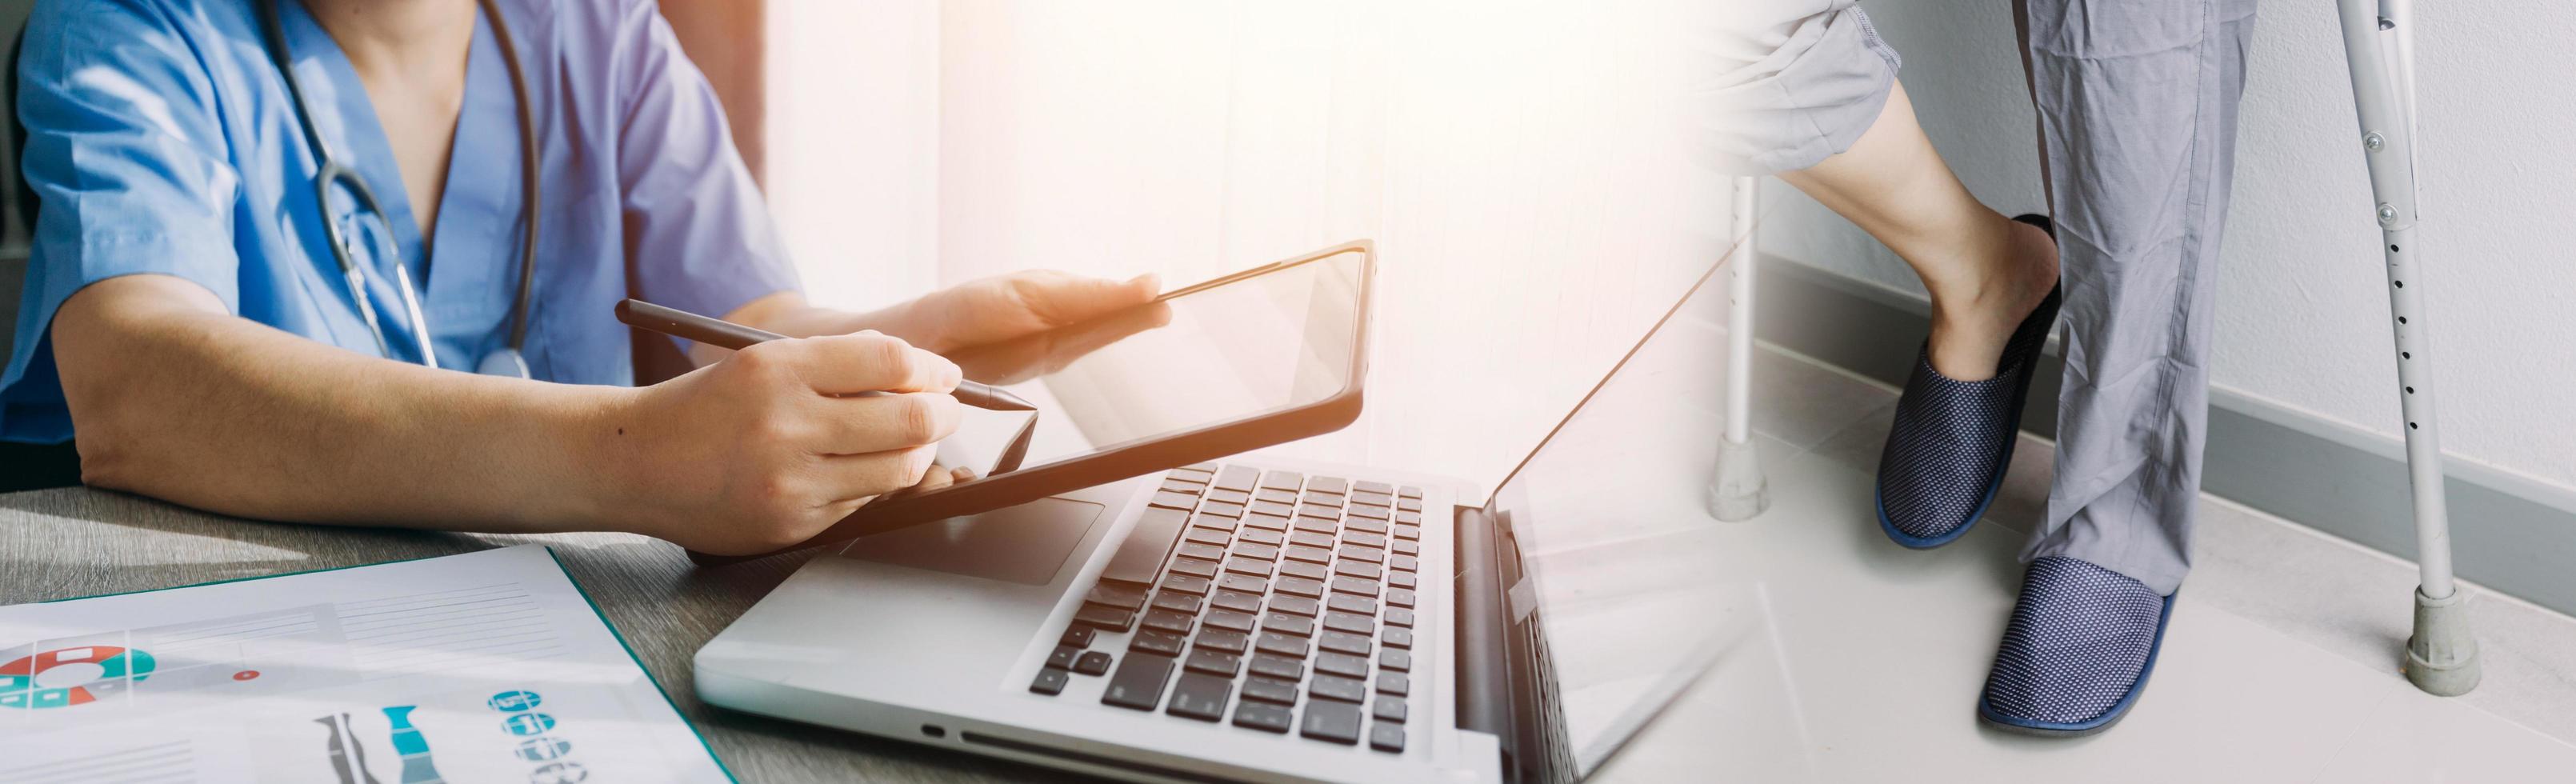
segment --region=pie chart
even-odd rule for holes
[[[155,668],[154,660],[147,652],[114,646],[85,646],[49,650],[0,664],[0,708],[39,709],[65,707],[93,702],[125,690],[132,681],[145,679]]]

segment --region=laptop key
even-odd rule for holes
[[[1299,689],[1293,682],[1289,682],[1260,677],[1246,678],[1238,691],[1242,700],[1275,703],[1281,705],[1294,705],[1297,700]]]
[[[1364,681],[1319,673],[1309,680],[1308,693],[1317,700],[1309,703],[1309,710],[1321,706],[1324,700],[1351,703],[1353,718],[1357,713],[1357,704],[1363,701],[1367,694],[1367,687]]]
[[[1291,560],[1285,560],[1278,563],[1278,571],[1281,575],[1320,582],[1329,578],[1329,571],[1322,563]]]
[[[1356,614],[1339,612],[1328,612],[1323,619],[1325,628],[1365,636],[1375,633],[1375,623],[1370,617]]]
[[[1292,504],[1255,499],[1253,503],[1246,507],[1248,514],[1282,518],[1288,518],[1296,515]]]
[[[1295,504],[1300,496],[1296,491],[1274,488],[1263,488],[1256,491],[1252,497],[1258,500],[1282,504]]]
[[[1227,546],[1230,542],[1230,535],[1224,532],[1193,526],[1184,535],[1185,541],[1204,543],[1220,548]]]
[[[1337,519],[1329,519],[1300,514],[1293,522],[1295,529],[1302,532],[1313,532],[1324,536],[1328,538],[1340,528]]]
[[[1182,557],[1209,560],[1222,560],[1226,551],[1218,546],[1196,541],[1184,541],[1177,547],[1176,554]]]
[[[1424,493],[1422,489],[1416,486],[1408,486],[1400,487],[1397,493],[1398,497],[1403,498],[1420,499],[1424,497]]]
[[[1237,530],[1237,535],[1246,539],[1261,535],[1253,541],[1260,541],[1266,544],[1278,544],[1281,538],[1293,523],[1285,517],[1255,513],[1245,515],[1241,520],[1241,526]]]
[[[1276,548],[1284,543],[1285,537],[1281,530],[1273,530],[1256,527],[1252,520],[1265,519],[1257,517],[1247,519],[1246,525],[1237,530],[1235,537],[1238,544],[1245,543],[1257,544],[1269,547]],[[1283,529],[1287,523],[1283,520],[1279,523]]]
[[[1304,677],[1304,666],[1301,661],[1265,653],[1258,653],[1253,656],[1248,666],[1252,675],[1292,682],[1300,680]]]
[[[1346,594],[1334,594],[1327,603],[1330,610],[1374,616],[1378,608],[1377,602],[1373,599]]]
[[[1393,507],[1395,499],[1387,493],[1372,491],[1355,491],[1348,496],[1349,503],[1355,505],[1365,505],[1383,508]]]
[[[1392,518],[1392,522],[1399,525],[1419,526],[1421,522],[1421,516],[1419,512],[1411,511],[1397,511]]]
[[[1356,504],[1348,508],[1347,514],[1349,519],[1354,522],[1364,519],[1381,526],[1389,522],[1390,511],[1382,507]],[[1372,528],[1371,531],[1383,531],[1383,528]]]
[[[1246,508],[1239,505],[1217,502],[1207,502],[1198,507],[1202,514],[1228,518],[1238,518],[1244,514]]]
[[[1343,653],[1358,656],[1367,656],[1371,651],[1371,644],[1368,636],[1338,631],[1325,631],[1317,640],[1317,646],[1323,650]]]
[[[1382,577],[1383,573],[1382,567],[1378,564],[1348,559],[1341,559],[1334,562],[1334,570],[1337,574],[1366,579],[1374,581]]]
[[[1195,527],[1230,533],[1239,526],[1239,521],[1235,517],[1204,513],[1191,515],[1191,524]]]
[[[1220,590],[1210,598],[1209,603],[1214,607],[1250,615],[1258,614],[1263,606],[1260,595]]]
[[[1090,651],[1084,653],[1076,659],[1072,668],[1073,672],[1084,675],[1095,676],[1102,675],[1109,671],[1112,661],[1112,657],[1109,653],[1102,651]]]
[[[1359,481],[1352,484],[1352,492],[1364,492],[1385,495],[1392,495],[1395,487],[1386,483],[1370,481]]]
[[[1070,680],[1067,671],[1050,668],[1042,668],[1036,676],[1029,689],[1033,693],[1052,696],[1060,693]]]
[[[1134,614],[1128,611],[1096,605],[1086,604],[1077,610],[1074,620],[1078,623],[1088,624],[1113,631],[1122,632],[1129,630],[1134,622]]]
[[[1395,540],[1390,546],[1391,552],[1399,555],[1412,556],[1419,556],[1419,543],[1415,540]]]
[[[1204,620],[1206,627],[1244,633],[1248,633],[1255,627],[1254,615],[1230,610],[1215,610],[1210,612]]]
[[[1308,479],[1306,486],[1309,491],[1315,491],[1331,493],[1338,495],[1347,493],[1349,489],[1349,482],[1345,479],[1337,477],[1316,476]]]
[[[1345,654],[1326,652],[1316,656],[1314,663],[1315,670],[1320,673],[1358,679],[1367,677],[1369,670],[1369,660]]]
[[[1262,627],[1265,632],[1275,632],[1300,637],[1308,637],[1314,633],[1315,622],[1311,619],[1274,611],[1263,615]]]
[[[1393,672],[1382,672],[1376,678],[1376,688],[1380,693],[1398,696],[1406,696],[1409,688],[1409,677],[1405,674]]]
[[[1266,488],[1279,488],[1293,491],[1300,489],[1303,479],[1302,475],[1294,472],[1280,471],[1267,471],[1261,477],[1260,486]]]
[[[1155,608],[1181,613],[1187,615],[1194,615],[1201,609],[1202,599],[1196,596],[1168,591],[1157,591],[1150,605]]]
[[[1403,511],[1418,512],[1422,510],[1422,501],[1417,498],[1406,498],[1399,499],[1396,508]]]
[[[1211,587],[1211,583],[1208,579],[1182,574],[1174,574],[1166,577],[1160,587],[1164,590],[1203,596],[1207,594]]]
[[[1217,584],[1220,588],[1245,593],[1259,595],[1267,592],[1268,583],[1266,579],[1243,574],[1227,574],[1220,577]]]
[[[1228,680],[1194,672],[1183,673],[1174,689],[1165,711],[1170,714],[1205,721],[1214,722],[1223,718],[1225,708],[1230,698],[1231,684]]]
[[[1206,490],[1201,497],[1207,501],[1239,505],[1248,504],[1252,497],[1251,495],[1242,491],[1214,488]]]
[[[1391,557],[1388,563],[1389,568],[1406,572],[1413,572],[1418,570],[1418,557],[1406,555],[1396,555]]]
[[[1379,519],[1373,519],[1364,515],[1354,515],[1345,521],[1345,529],[1371,533],[1386,533],[1389,529],[1386,521]]]
[[[1414,606],[1416,597],[1414,591],[1407,589],[1393,589],[1386,592],[1385,601],[1392,606],[1410,608]]]
[[[1229,679],[1238,674],[1241,668],[1241,659],[1237,656],[1202,648],[1193,650],[1183,664],[1188,670],[1222,676]]]
[[[1276,733],[1285,733],[1292,727],[1292,714],[1288,708],[1249,701],[1239,703],[1234,715],[1233,725]]]
[[[1309,489],[1299,499],[1302,503],[1313,504],[1338,510],[1344,503],[1344,499],[1340,494],[1313,489]]]
[[[1328,533],[1312,531],[1295,531],[1288,534],[1288,544],[1324,550],[1329,550],[1334,544],[1333,536]]]
[[[1381,669],[1407,673],[1410,669],[1410,654],[1406,651],[1389,648],[1381,651],[1378,657],[1378,664]]]
[[[1306,639],[1273,632],[1263,632],[1256,637],[1255,646],[1256,651],[1277,654],[1294,659],[1301,660],[1306,657],[1310,649],[1310,644]]]
[[[1326,549],[1298,544],[1293,544],[1282,549],[1282,555],[1285,559],[1321,564],[1329,563],[1332,559],[1332,553]]]
[[[1236,574],[1250,576],[1266,580],[1273,574],[1273,568],[1271,562],[1245,557],[1233,557],[1224,562],[1225,571]]]
[[[1371,726],[1369,740],[1372,749],[1384,752],[1402,752],[1405,743],[1404,729],[1400,723],[1375,722]]]
[[[1143,711],[1152,711],[1160,700],[1165,684],[1175,667],[1175,659],[1169,656],[1137,651],[1125,656],[1107,682],[1101,702],[1105,704]]]
[[[1059,640],[1059,644],[1071,646],[1077,648],[1087,648],[1094,638],[1096,633],[1091,626],[1075,625],[1068,627]]]
[[[1212,579],[1219,569],[1216,562],[1197,559],[1179,558],[1173,561],[1170,567],[1170,571],[1175,574]]]
[[[1357,744],[1360,729],[1361,717],[1358,705],[1323,702],[1310,702],[1300,725],[1300,734],[1304,737],[1350,745]]]
[[[1205,649],[1240,655],[1246,652],[1250,641],[1249,636],[1243,632],[1221,629],[1207,628],[1201,630],[1194,641],[1194,649]]]
[[[1195,482],[1206,483],[1217,469],[1216,465],[1208,463],[1200,463],[1173,469],[1166,474],[1167,477],[1181,478]]]
[[[1298,511],[1300,516],[1313,517],[1325,520],[1338,520],[1342,515],[1342,510],[1338,504],[1330,506],[1308,502],[1300,505]]]
[[[1380,642],[1384,645],[1394,648],[1410,648],[1412,641],[1412,632],[1408,629],[1389,626],[1381,629],[1380,636]]]
[[[1148,611],[1140,622],[1146,628],[1170,632],[1177,635],[1186,635],[1194,625],[1192,615],[1159,608]]]
[[[1333,591],[1368,597],[1379,596],[1379,584],[1374,580],[1347,574],[1333,576],[1330,584]],[[1405,605],[1410,606],[1409,600]]]
[[[1421,536],[1421,529],[1419,525],[1398,523],[1392,527],[1392,535],[1396,538],[1402,540],[1419,540]]]
[[[1362,546],[1347,543],[1336,552],[1340,557],[1372,563],[1384,563],[1387,557],[1384,550],[1376,547]]]
[[[1371,703],[1373,717],[1382,721],[1400,723],[1405,721],[1408,710],[1405,699],[1381,695]]]
[[[1412,572],[1400,572],[1390,572],[1385,583],[1392,588],[1412,589],[1416,587],[1416,574]]]
[[[1239,537],[1232,550],[1232,554],[1237,557],[1257,559],[1263,561],[1276,561],[1281,553],[1280,548],[1276,546],[1243,540]]]
[[[1383,618],[1388,625],[1410,627],[1414,625],[1414,613],[1411,609],[1401,608],[1390,608]]]
[[[1258,473],[1257,469],[1241,466],[1226,466],[1220,470],[1210,484],[1214,487],[1242,491],[1249,491],[1253,489]]]
[[[1139,518],[1126,537],[1120,544],[1101,574],[1101,581],[1125,583],[1140,587],[1150,585],[1186,524],[1188,513],[1171,509],[1149,508]]]
[[[1206,489],[1205,483],[1193,481],[1178,477],[1171,477],[1163,481],[1159,487],[1159,491],[1199,495]]]
[[[1281,596],[1273,599],[1270,604],[1270,610],[1314,618],[1319,614],[1320,604],[1313,598],[1294,596]]]
[[[1283,576],[1274,581],[1273,587],[1277,592],[1314,598],[1323,595],[1323,583],[1314,579],[1290,576]]]
[[[1387,538],[1381,533],[1375,533],[1353,530],[1346,530],[1341,534],[1343,543],[1347,546],[1356,546],[1376,548],[1383,548],[1388,546]]]
[[[1149,503],[1153,507],[1169,508],[1179,510],[1186,510],[1196,506],[1199,500],[1197,496],[1193,494],[1173,492],[1166,490],[1158,490]]]
[[[1070,669],[1081,650],[1072,647],[1059,645],[1053,649],[1049,657],[1043,666],[1056,669]]]
[[[1184,638],[1178,634],[1157,630],[1146,629],[1138,631],[1130,641],[1130,650],[1149,654],[1176,657],[1182,653],[1184,646]]]
[[[1094,585],[1084,598],[1086,602],[1132,611],[1141,608],[1146,598],[1146,591],[1142,586],[1126,583],[1102,582]]]

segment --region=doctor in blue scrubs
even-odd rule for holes
[[[932,445],[955,426],[958,368],[939,355],[1149,301],[1159,284],[1032,272],[968,283],[874,313],[807,307],[761,197],[734,149],[717,100],[649,0],[41,0],[24,37],[16,112],[28,130],[22,169],[38,203],[29,278],[0,393],[0,441],[76,444],[82,481],[248,518],[510,532],[622,529],[717,553],[753,553],[800,540],[879,495],[947,478],[931,466]],[[611,312],[628,295],[793,336],[737,352],[692,346],[698,369],[652,387],[633,388],[628,331]]]

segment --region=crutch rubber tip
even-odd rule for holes
[[[1761,514],[1767,507],[1767,482],[1758,458],[1756,445],[1751,439],[1739,444],[1721,437],[1714,478],[1708,488],[1705,500],[1710,514],[1718,520],[1732,522],[1748,520]]]
[[[2481,670],[2476,642],[2472,633],[2465,589],[2454,588],[2450,596],[2437,599],[2426,596],[2419,587],[2414,593],[2413,633],[2407,644],[2406,676],[2418,689],[2437,696],[2458,696],[2473,690],[2480,680]]]

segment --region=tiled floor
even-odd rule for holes
[[[1768,350],[1755,362],[1757,424],[1773,502],[1768,513],[1744,523],[1711,523],[1724,555],[1710,570],[1743,578],[1751,630],[1601,774],[1617,781],[2576,781],[2576,620],[2470,586],[2486,665],[2485,683],[2468,696],[2444,700],[2417,692],[2398,672],[2414,566],[2216,498],[2203,497],[2197,560],[2146,695],[2122,725],[2092,738],[2051,741],[2001,734],[1978,726],[1971,711],[2018,580],[2017,547],[2044,507],[2053,444],[2025,436],[2008,483],[1986,524],[1952,546],[1929,552],[1906,551],[1885,540],[1869,514],[1871,479],[1894,400],[1893,390]]]

